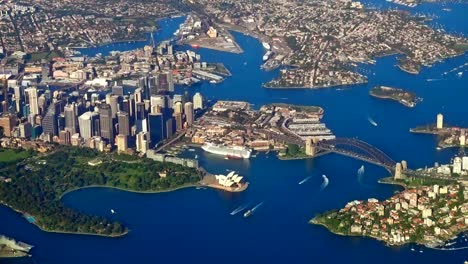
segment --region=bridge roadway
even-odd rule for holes
[[[382,151],[366,142],[355,138],[337,138],[332,140],[320,141],[314,145],[320,155],[331,152],[354,158],[362,160],[385,168],[390,171],[394,171],[396,163],[395,161]],[[305,142],[300,138],[290,134],[281,134],[281,133],[263,129],[261,132],[267,135],[271,139],[288,144],[296,144],[303,147],[305,146]]]
[[[158,152],[162,150],[171,145],[178,140],[188,132],[185,130],[184,130],[177,135],[177,136],[172,138],[167,142],[163,145],[157,148],[155,151]]]

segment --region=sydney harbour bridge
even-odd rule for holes
[[[394,175],[395,179],[402,178],[406,176],[415,177],[434,177],[446,179],[450,179],[450,177],[446,175],[431,174],[421,170],[417,171],[409,169],[406,161],[396,162],[384,152],[376,147],[362,140],[355,138],[337,138],[329,140],[324,140],[316,142],[309,142],[310,146],[304,140],[292,135],[286,135],[278,133],[273,133],[268,133],[270,139],[274,139],[281,142],[291,144],[296,144],[309,149],[309,154],[311,157],[315,157],[330,153],[334,153],[371,163],[384,168]],[[262,131],[265,133],[268,131]]]

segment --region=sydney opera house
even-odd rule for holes
[[[217,175],[215,176],[218,183],[219,184],[225,187],[238,187],[243,183],[241,183],[243,178],[244,177],[240,176],[233,171],[226,175]]]

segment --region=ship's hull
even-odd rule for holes
[[[223,156],[230,159],[249,159],[251,155],[251,150],[246,148],[241,147],[237,147],[221,146],[207,144],[207,145],[202,146],[202,149],[207,152],[214,154]]]
[[[267,43],[266,42],[262,42],[263,47],[267,50],[270,50],[271,46]]]

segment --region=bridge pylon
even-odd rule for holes
[[[306,155],[311,156],[315,156],[315,155],[317,151],[316,146],[315,148],[315,144],[312,139],[313,138],[308,138],[306,141],[306,145],[305,149]]]
[[[404,161],[396,163],[395,168],[394,179],[397,180],[405,179],[406,177],[403,172],[407,170],[407,165],[406,161],[402,160]]]

